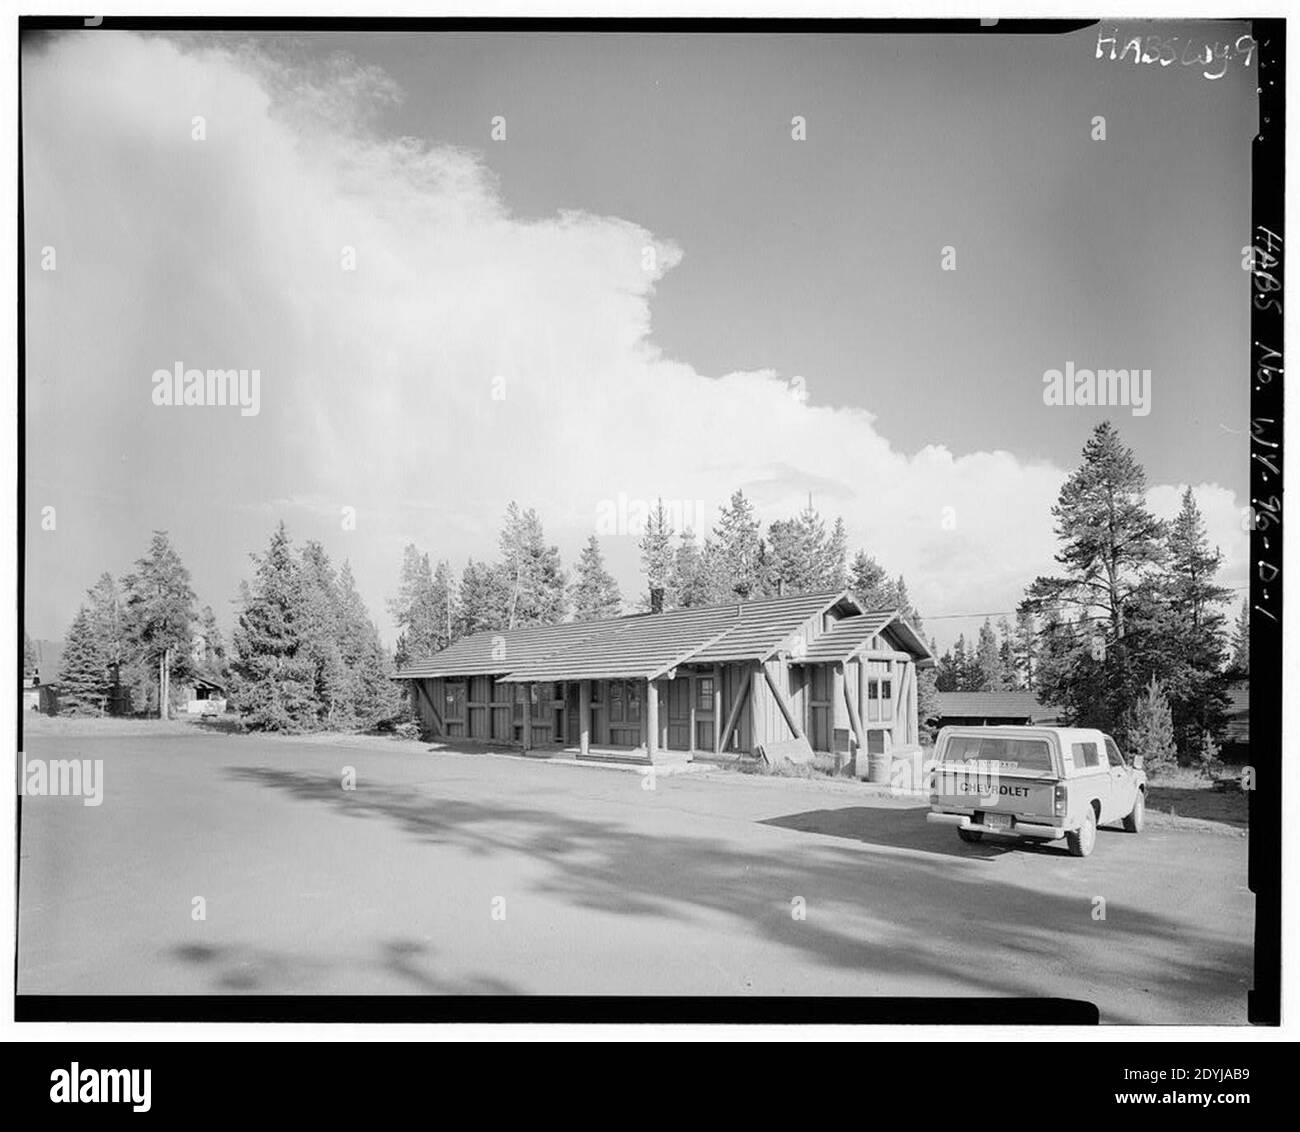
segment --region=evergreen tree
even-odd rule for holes
[[[389,600],[390,613],[399,630],[396,660],[398,667],[428,659],[449,644],[452,638],[447,628],[447,608],[450,597],[450,575],[444,563],[439,563],[438,576],[433,573],[427,553],[421,553],[414,544],[408,544],[404,551],[397,596]]]
[[[1036,613],[1056,607],[1054,650],[1039,661],[1039,699],[1060,705],[1067,720],[1074,725],[1098,727],[1120,736],[1150,665],[1151,654],[1145,592],[1164,553],[1164,525],[1149,512],[1145,500],[1145,472],[1109,422],[1099,424],[1084,447],[1082,464],[1068,478],[1052,511],[1061,548],[1055,557],[1065,570],[1062,576],[1037,578],[1028,590],[1025,607]]]
[[[1162,672],[1174,722],[1175,740],[1180,750],[1190,753],[1199,748],[1202,734],[1221,735],[1225,723],[1228,700],[1225,684],[1225,616],[1222,609],[1232,592],[1216,583],[1222,557],[1219,549],[1210,547],[1203,519],[1190,488],[1184,490],[1180,512],[1168,527],[1167,552],[1155,586],[1153,623],[1154,653],[1152,667]]]
[[[869,611],[889,607],[893,596],[885,571],[874,559],[863,551],[859,551],[854,558],[849,571],[848,587],[855,598],[864,609]]]
[[[597,537],[592,534],[581,554],[569,597],[575,621],[592,621],[617,617],[621,609],[621,597],[617,583],[606,568]]]
[[[1010,624],[1005,616],[1000,618],[997,626],[999,663],[1001,672],[1001,690],[1018,690],[1022,687],[1018,676],[1013,633]]]
[[[676,606],[675,596],[671,591],[674,557],[672,542],[674,533],[666,510],[660,498],[651,510],[642,535],[637,544],[640,553],[641,567],[647,583],[647,593],[641,600],[641,608],[650,608],[650,594],[657,589],[662,591],[664,609]]]
[[[234,679],[233,703],[249,727],[256,730],[297,731],[313,726],[317,717],[316,664],[304,645],[302,586],[286,527],[280,522],[265,553],[251,556],[256,568],[252,585],[241,583],[240,611],[233,639],[237,656],[231,666]]]
[[[1160,770],[1176,765],[1177,750],[1175,745],[1172,716],[1169,705],[1157,678],[1153,676],[1145,691],[1130,710],[1130,718],[1127,730],[1128,748],[1132,754],[1143,756],[1147,770]]]
[[[162,719],[170,715],[170,690],[173,677],[184,680],[191,670],[191,650],[196,600],[189,573],[164,531],[155,531],[148,552],[136,562],[135,570],[124,579],[126,634],[139,660],[157,672],[159,714]]]
[[[1234,675],[1249,676],[1250,646],[1250,616],[1249,597],[1243,600],[1233,627],[1231,642],[1231,655],[1229,663],[1230,673]]]
[[[476,562],[471,558],[464,569],[458,590],[455,608],[455,625],[457,638],[488,630],[498,630],[506,627],[509,592],[506,580],[500,570],[488,563]]]
[[[508,506],[500,543],[502,557],[500,569],[507,585],[506,628],[555,624],[565,619],[567,580],[561,564],[558,548],[546,543],[540,519],[532,509],[523,512],[513,500]]]
[[[337,640],[347,679],[343,714],[346,722],[353,726],[368,727],[393,717],[399,711],[400,695],[390,676],[391,669],[377,629],[358,591],[350,565],[346,560],[337,575],[337,605],[338,611]]]
[[[760,527],[752,506],[741,491],[737,490],[731,497],[728,506],[720,509],[720,518],[713,532],[717,547],[718,567],[725,587],[724,600],[745,599],[761,596],[763,589],[763,563],[765,552],[760,534]]]
[[[846,535],[842,519],[837,519],[831,534],[827,533],[824,521],[813,505],[811,496],[807,505],[795,518],[775,521],[769,525],[766,543],[763,548],[766,554],[765,589],[768,593],[798,594],[847,588]]]
[[[1021,606],[1017,610],[1013,641],[1014,662],[1018,685],[1027,690],[1034,690],[1037,664],[1037,630],[1034,615],[1030,609]]]
[[[697,545],[695,533],[690,527],[683,531],[675,554],[669,586],[678,607],[695,607],[715,603],[713,580],[710,574],[708,557],[712,550],[701,551]]]
[[[302,549],[295,577],[298,591],[296,598],[296,635],[299,641],[298,656],[309,661],[312,669],[315,724],[332,728],[349,726],[352,722],[350,678],[338,636],[341,619],[337,578],[324,547],[317,541],[309,540]]]
[[[440,559],[434,569],[432,590],[429,600],[429,620],[437,626],[432,630],[430,640],[436,651],[440,651],[450,646],[456,639],[454,627],[456,598],[456,585],[449,562]]]
[[[818,585],[819,589],[841,591],[848,588],[847,541],[847,533],[842,517],[837,517],[825,547]]]
[[[773,594],[796,594],[808,592],[812,571],[812,564],[798,518],[776,520],[769,524],[767,542],[770,552],[767,557],[767,568],[764,581],[763,590]]]
[[[202,643],[199,661],[203,676],[225,686],[229,679],[228,659],[224,639],[218,626],[214,612],[210,606],[204,605],[199,621],[199,633]]]
[[[1004,689],[1004,674],[1001,654],[998,642],[990,621],[987,617],[979,631],[972,673],[973,687],[968,688],[969,691],[997,691]]]
[[[87,608],[83,605],[79,609],[67,634],[59,675],[60,693],[60,710],[77,715],[102,715],[107,707],[112,684],[107,658],[103,653]]]
[[[37,653],[32,640],[24,628],[23,676],[27,677],[37,673],[38,665]]]

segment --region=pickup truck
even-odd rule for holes
[[[931,771],[929,823],[954,825],[963,842],[979,842],[987,832],[1037,841],[1065,840],[1072,856],[1087,857],[1094,849],[1098,825],[1119,821],[1128,833],[1142,830],[1147,784],[1140,757],[1127,762],[1112,738],[1098,730],[1074,728],[1021,726],[955,726],[942,729],[937,739]]]

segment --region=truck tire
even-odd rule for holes
[[[1090,855],[1095,845],[1097,825],[1095,812],[1092,807],[1088,806],[1085,812],[1083,820],[1079,828],[1075,830],[1067,832],[1066,837],[1067,844],[1070,854],[1077,857],[1085,857]]]
[[[1123,819],[1123,827],[1126,832],[1137,833],[1142,830],[1144,823],[1144,791],[1138,790],[1133,808],[1130,814]]]
[[[957,832],[961,841],[968,843],[977,843],[981,841],[983,836],[983,831],[977,830],[971,830],[963,828],[958,828]]]

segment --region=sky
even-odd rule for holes
[[[157,529],[167,529],[223,626],[233,624],[235,590],[277,521],[349,562],[386,640],[396,635],[385,607],[408,541],[453,564],[492,556],[507,502],[535,508],[569,565],[595,532],[627,598],[639,591],[635,515],[656,497],[702,532],[739,487],[766,521],[794,514],[808,499],[907,585],[941,649],[986,614],[1012,610],[1032,577],[1053,570],[1052,504],[1093,426],[1109,417],[1147,468],[1152,508],[1169,517],[1189,484],[1225,557],[1223,582],[1245,585],[1248,446],[1250,147],[1256,124],[1256,69],[1235,56],[1224,70],[1098,58],[1096,28],[1062,36],[548,35],[153,36],[99,29],[24,38],[22,68],[26,277],[26,625],[33,637],[59,639],[99,573],[125,574]],[[1043,374],[1066,367],[1150,369],[1152,411],[1043,404]],[[154,372],[176,367],[258,370],[259,408],[154,404]],[[1125,24],[1126,33],[1235,42],[1245,24]]]

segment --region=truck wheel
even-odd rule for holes
[[[1123,827],[1126,832],[1137,833],[1142,830],[1144,823],[1144,791],[1138,790],[1133,808],[1130,814],[1123,819]]]
[[[1067,832],[1066,839],[1069,852],[1076,857],[1085,857],[1091,854],[1095,845],[1096,835],[1096,814],[1092,807],[1088,806],[1086,810],[1080,827],[1076,830]]]
[[[983,831],[977,830],[971,830],[963,828],[958,828],[957,832],[961,841],[968,843],[976,843],[980,842],[983,836]]]

